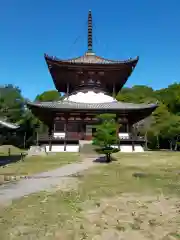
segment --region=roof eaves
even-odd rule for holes
[[[0,125],[2,125],[4,127],[13,129],[17,129],[20,127],[18,125],[10,123],[6,121],[0,120]]]
[[[46,61],[51,61],[59,63],[76,64],[83,64],[81,63],[90,64],[110,64],[108,65],[115,64],[120,64],[133,63],[134,61],[135,65],[136,65],[139,60],[139,56],[138,56],[134,58],[130,58],[126,60],[114,60],[103,58],[99,56],[94,56],[98,59],[103,61],[102,62],[98,61],[99,62],[92,62],[94,61],[90,62],[86,61],[83,60],[85,56],[86,55],[70,59],[66,59],[64,60],[60,59],[55,56],[50,56],[46,54],[44,54]],[[79,62],[78,60],[79,58]]]
[[[107,103],[78,103],[67,101],[61,101],[57,102],[31,102],[27,103],[27,105],[36,107],[52,109],[54,108],[55,109],[78,109],[80,110],[85,109],[91,110],[92,109],[109,109],[116,110],[120,109],[125,110],[125,109],[132,110],[144,110],[148,109],[157,108],[158,105],[156,104],[141,104],[125,103],[121,102]]]

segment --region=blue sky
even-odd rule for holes
[[[87,19],[88,9],[92,10],[94,26],[94,50],[96,54],[109,58],[122,60],[139,55],[140,59],[137,67],[128,81],[127,86],[140,85],[144,84],[157,89],[165,87],[174,82],[179,82],[180,78],[180,0],[131,0],[127,1],[121,0],[93,0],[89,1],[81,0],[25,0],[0,0],[0,84],[6,84],[11,83],[20,87],[24,96],[33,100],[37,94],[47,90],[55,89],[44,59],[44,53],[62,58],[66,58],[75,57],[83,54],[87,49]]]

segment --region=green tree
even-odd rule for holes
[[[180,84],[176,83],[173,84],[168,86],[168,88],[162,89],[156,92],[158,98],[168,107],[169,111],[175,114],[179,114],[180,110]]]
[[[24,99],[21,94],[21,90],[19,88],[9,84],[10,85],[2,86],[0,88],[0,118],[6,119],[11,122],[15,123],[21,119],[23,115],[25,110],[24,105],[25,107],[25,103]]]
[[[152,119],[153,121],[152,116],[150,116],[146,118],[135,124],[134,125],[134,126],[137,130],[138,135],[143,136],[144,134],[145,142],[145,148],[147,151],[148,147],[148,134],[151,128],[152,121]]]
[[[48,129],[47,126],[34,116],[33,115],[28,113],[28,115],[26,119],[27,123],[27,125],[25,122],[26,129],[29,123],[30,123],[28,119],[31,118],[31,123],[33,127],[34,130],[33,135],[33,141],[36,142],[38,141],[38,136],[39,134],[47,132]],[[56,90],[49,90],[51,91],[46,91],[36,96],[35,101],[45,102],[52,101],[57,101],[61,100],[61,94]]]
[[[150,147],[157,148],[166,147],[169,143],[173,146],[172,142],[176,141],[170,137],[170,132],[173,133],[175,129],[178,136],[179,134],[179,128],[173,129],[176,121],[174,117],[180,115],[180,83],[174,83],[165,88],[158,90],[154,90],[146,86],[135,86],[131,88],[123,88],[117,96],[117,100],[121,101],[137,103],[149,103],[153,102],[154,103],[158,100],[160,104],[156,111],[152,115],[150,122],[146,119],[141,122],[141,124],[137,124],[140,132],[145,134],[148,143]],[[177,144],[175,144],[175,148],[177,148]],[[166,128],[168,128],[168,131],[165,131]],[[169,131],[169,137],[167,134]]]
[[[29,109],[26,109],[25,113],[24,113],[23,117],[19,122],[18,124],[20,125],[20,133],[22,137],[23,140],[22,147],[26,148],[37,143],[37,137],[39,133],[43,133],[46,131],[47,127],[37,118],[33,115]]]
[[[158,108],[154,111],[152,115],[152,119],[149,131],[148,132],[149,137],[151,137],[151,140],[152,142],[154,137],[156,140],[156,148],[160,149],[160,139],[162,136],[163,129],[166,123],[168,122],[171,115],[166,105],[162,103],[160,103]]]
[[[116,97],[118,101],[129,102],[138,103],[147,102],[151,102],[155,101],[155,97],[153,89],[149,87],[142,85],[136,85],[131,88],[124,88],[118,93]]]
[[[176,115],[171,114],[169,118],[164,123],[162,127],[161,132],[163,139],[164,139],[168,140],[169,144],[169,149],[172,150],[174,146],[174,150],[177,150],[178,144],[177,145],[180,135],[180,117]]]
[[[98,147],[96,150],[98,153],[105,154],[106,158],[106,161],[109,162],[113,159],[111,159],[111,154],[115,152],[118,152],[119,150],[118,148],[114,148],[111,146],[119,144],[119,139],[117,135],[117,130],[116,115],[114,114],[102,114],[98,116],[99,122],[99,123],[96,127],[96,132],[94,136],[93,143],[93,145],[99,146]]]
[[[46,91],[36,96],[35,100],[38,101],[43,102],[48,101],[46,102],[51,101],[57,101],[61,99],[61,97],[60,93],[56,90],[49,90],[51,91]]]
[[[1,118],[6,121],[18,124],[19,126],[19,122],[23,119],[25,111],[25,101],[21,93],[21,90],[17,87],[10,84],[8,84],[0,87],[0,118]],[[13,132],[8,130],[3,132],[1,132],[1,144],[10,144],[18,146],[20,146],[22,141],[21,134],[19,134],[21,130],[19,127],[17,130]]]

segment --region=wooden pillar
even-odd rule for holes
[[[69,83],[68,81],[66,88],[67,86],[66,93],[68,97],[69,95]]]
[[[129,135],[129,123],[127,122],[126,126],[126,130]]]
[[[84,140],[85,138],[84,124],[85,123],[81,122],[81,135],[80,133],[81,137],[81,140]]]
[[[116,116],[116,121],[117,125],[116,132],[117,140],[118,148],[120,151],[120,142],[119,133],[120,127],[119,118],[120,117]]]
[[[85,138],[85,126],[84,122],[85,116],[83,116],[85,115],[81,116],[81,140],[84,140]]]
[[[50,124],[48,133],[49,137],[49,150],[51,153],[52,147],[52,124],[51,126]]]
[[[116,95],[115,83],[113,83],[113,96],[115,99]]]
[[[65,134],[64,143],[64,151],[66,151],[67,139],[68,125],[68,117],[66,114],[65,118],[64,129]]]
[[[130,128],[131,130],[131,135],[132,147],[132,151],[135,151],[134,140],[134,130],[132,124]]]
[[[53,125],[53,132],[56,132],[56,120],[54,120]]]

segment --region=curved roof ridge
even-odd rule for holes
[[[114,102],[96,103],[84,103],[76,102],[65,100],[64,101],[60,100],[61,101],[38,102],[32,102],[28,101],[27,104],[28,105],[36,107],[49,108],[56,108],[56,109],[60,108],[64,109],[62,108],[72,109],[72,107],[76,109],[82,109],[80,108],[91,109],[104,109],[108,108],[112,109],[116,109],[120,108],[125,109],[141,109],[154,108],[158,106],[157,104],[153,103],[148,104],[142,103],[138,104],[134,103],[128,103],[122,102],[116,101],[118,102],[112,101]]]
[[[85,54],[81,56],[73,58],[65,59],[64,60],[59,58],[55,56],[49,56],[48,54],[44,54],[45,58],[54,61],[60,62],[77,63],[110,63],[114,64],[123,63],[129,63],[134,61],[138,61],[139,60],[139,56],[138,56],[134,58],[130,58],[126,60],[114,60],[106,58],[92,54]],[[89,60],[91,59],[92,61],[88,61],[89,58]]]

